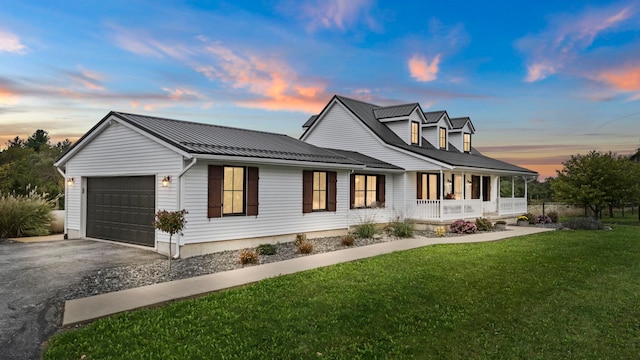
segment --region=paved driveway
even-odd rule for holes
[[[40,359],[41,344],[54,334],[61,324],[63,304],[61,300],[66,289],[80,280],[89,272],[105,268],[122,265],[147,262],[162,257],[154,252],[111,243],[86,240],[68,240],[42,243],[0,243],[0,359]]]

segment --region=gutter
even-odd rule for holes
[[[195,165],[198,159],[195,157],[193,157],[191,162],[179,173],[178,178],[178,187],[177,191],[178,205],[178,211],[182,209],[182,205],[183,201],[182,196],[182,179],[183,175]],[[176,240],[176,252],[174,256],[174,260],[180,258],[181,236],[178,236]]]

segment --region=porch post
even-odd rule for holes
[[[527,199],[527,194],[528,182],[526,177],[524,176],[523,175],[523,179],[525,183],[524,196],[525,199]]]
[[[439,209],[439,217],[440,221],[442,221],[443,215],[443,211],[444,191],[444,177],[443,172],[441,167],[440,169],[440,187],[439,192],[440,190]]]
[[[515,176],[512,176],[512,182],[511,180],[512,188],[512,199],[515,198]]]
[[[483,180],[484,176],[482,175],[480,175],[480,188],[479,190],[480,194],[480,198],[483,203],[485,201],[483,195],[484,197],[483,184]]]
[[[462,198],[461,209],[462,217],[465,218],[465,208],[466,188],[466,178],[464,170],[462,173]]]

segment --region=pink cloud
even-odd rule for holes
[[[251,54],[241,54],[219,44],[212,44],[206,47],[206,52],[214,59],[214,64],[196,66],[194,69],[213,81],[221,81],[235,89],[242,89],[247,91],[254,97],[248,100],[238,100],[236,103],[242,106],[272,110],[281,110],[311,112],[318,112],[329,97],[325,92],[325,84],[318,81],[305,81],[300,79],[295,72],[284,62],[276,59],[266,58]]]
[[[26,53],[28,49],[25,45],[21,43],[20,39],[15,34],[8,32],[4,31],[0,31],[0,52],[6,52],[18,54],[22,54]]]
[[[412,77],[418,81],[423,82],[427,82],[431,81],[436,80],[439,70],[439,65],[441,57],[441,54],[437,54],[430,62],[424,57],[420,55],[414,55],[409,59],[408,64],[409,70]]]
[[[607,83],[616,89],[621,91],[634,92],[640,91],[640,65],[611,70],[606,70],[597,75],[597,79]]]
[[[569,64],[576,62],[589,48],[597,37],[603,33],[619,31],[624,24],[637,17],[631,7],[621,7],[617,5],[609,5],[608,7],[596,9],[588,9],[576,15],[561,15],[554,17],[545,31],[521,38],[516,42],[516,46],[527,58],[527,74],[524,80],[528,82],[538,81],[569,68]]]

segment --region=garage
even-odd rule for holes
[[[87,237],[111,240],[153,247],[155,243],[155,231],[153,225],[155,210],[155,176],[129,176],[127,177],[95,177],[87,179],[87,206],[86,233]]]

